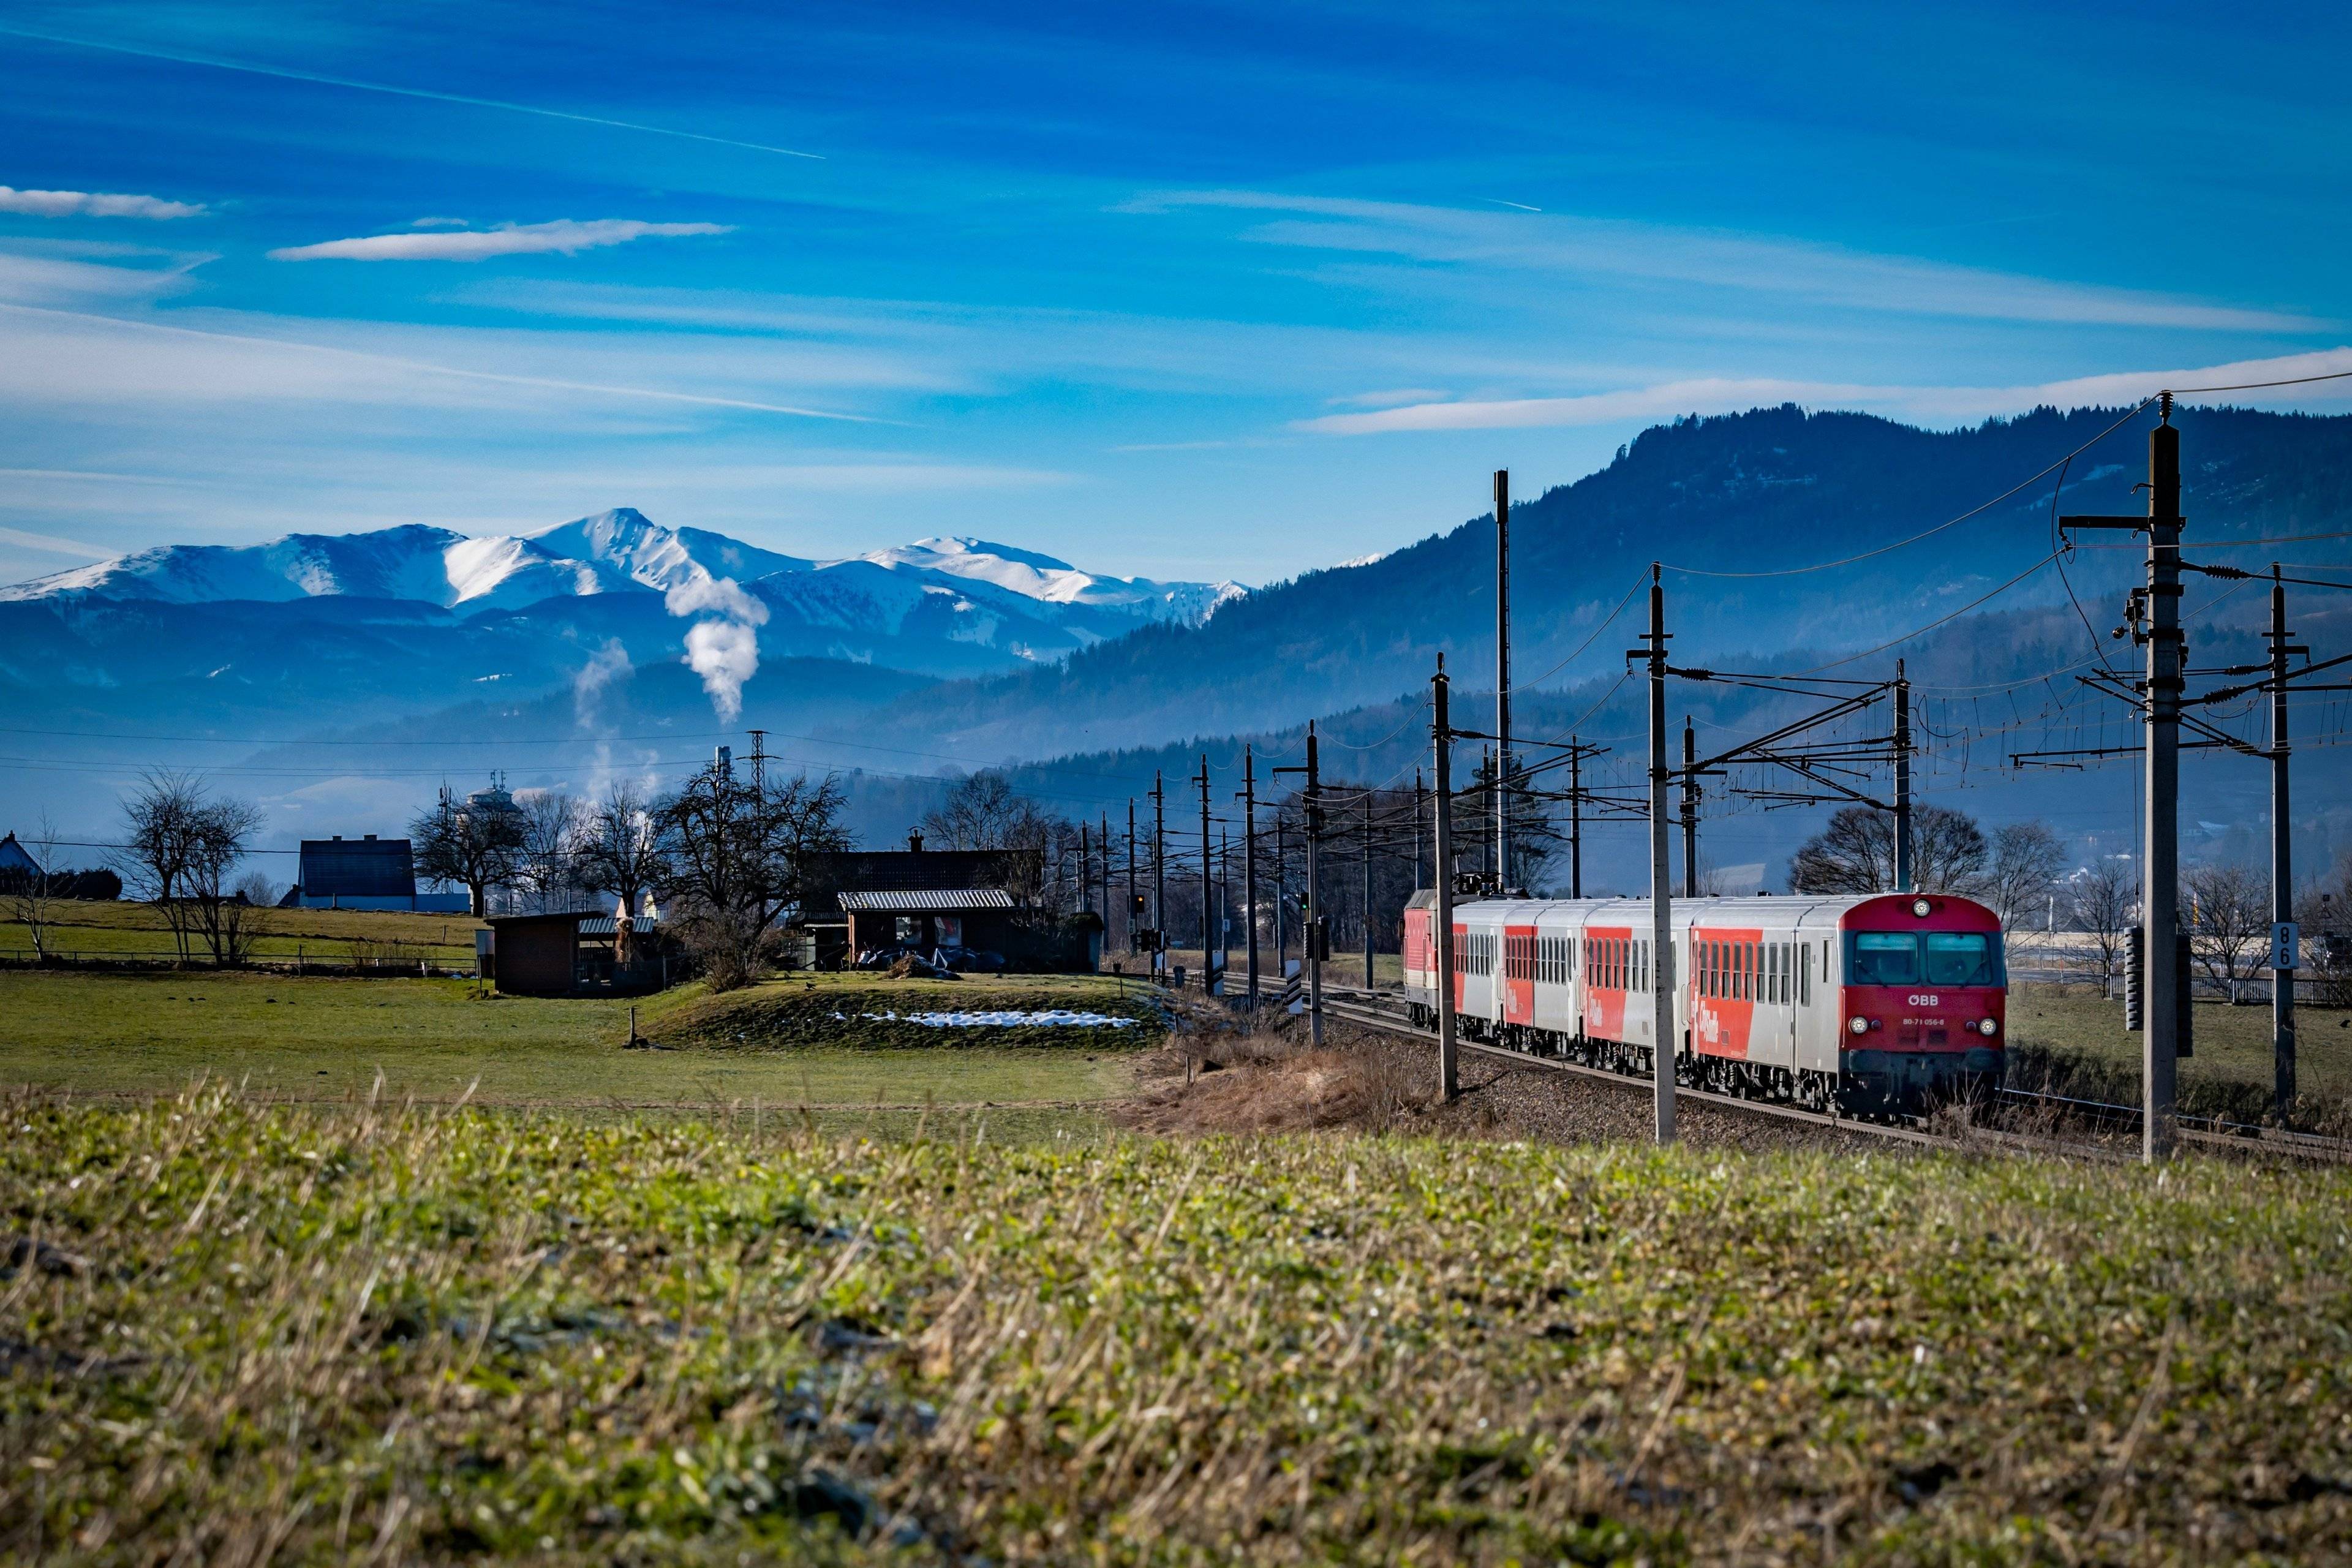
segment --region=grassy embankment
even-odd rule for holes
[[[437,966],[470,968],[475,959],[475,933],[484,923],[468,915],[271,908],[253,912],[261,931],[254,948],[256,957],[276,960],[301,956],[327,964],[349,963],[355,954],[371,959],[424,959]],[[153,904],[128,900],[58,900],[52,906],[48,949],[89,958],[132,957],[168,958],[175,949],[163,910]],[[0,920],[0,956],[26,959],[35,952],[30,931],[23,921]]]
[[[147,973],[0,972],[0,1083],[100,1093],[172,1093],[199,1076],[237,1083],[261,1097],[332,1100],[376,1091],[395,1099],[559,1106],[723,1106],[757,1100],[769,1106],[1089,1105],[1126,1090],[1129,1056],[1161,1037],[1157,1029],[966,1030],[991,1049],[959,1048],[952,1035],[928,1031],[911,1048],[863,1012],[985,1005],[1011,994],[991,984],[879,981],[865,976],[781,980],[717,999],[690,985],[637,1002],[640,1030],[659,1039],[680,1019],[679,1050],[625,1050],[630,1003],[484,996],[472,982],[331,978],[189,972]],[[826,1026],[766,1049],[709,1048],[722,1016],[823,998]],[[1062,1004],[1137,1012],[1136,988],[1104,979],[1049,982]],[[1083,1111],[1069,1125],[1097,1125]]]
[[[874,1143],[550,1114],[375,1110],[295,1112],[212,1093],[130,1106],[7,1104],[0,1194],[20,1260],[0,1302],[0,1557],[111,1560],[503,1557],[586,1563],[889,1556],[892,1561],[2147,1561],[2339,1558],[2352,1547],[2352,1176],[2191,1162],[2165,1171],[1948,1157],[1774,1157],[1360,1139]]]

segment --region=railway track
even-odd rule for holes
[[[2273,1155],[2305,1161],[2352,1164],[2352,1142],[2225,1122],[2205,1118],[2184,1118],[2179,1134],[2183,1142],[2221,1152]],[[1951,1138],[1925,1129],[1916,1119],[1890,1122],[1842,1116],[1680,1086],[1675,1097],[1735,1111],[1903,1142],[1949,1147]],[[1436,1032],[1410,1024],[1381,994],[1325,986],[1324,1012],[1345,1021],[1434,1043]],[[2081,1120],[2103,1123],[2117,1133],[2138,1131],[2139,1109],[2006,1089],[2000,1091],[2003,1103],[2049,1110]],[[1521,1067],[1553,1069],[1630,1089],[1646,1088],[1647,1080],[1593,1067],[1457,1037],[1457,1047],[1465,1053],[1504,1060]],[[2048,1138],[1990,1129],[1976,1130],[1984,1142],[2024,1152],[2044,1152],[2111,1161],[2137,1158],[2136,1152],[2116,1144]]]

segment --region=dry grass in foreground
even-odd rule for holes
[[[2116,1561],[2339,1558],[2352,1549],[2352,1178],[2189,1163],[2161,1173],[2017,1161],[1721,1153],[1352,1137],[895,1143],[481,1111],[277,1110],[210,1093],[121,1109],[22,1097],[0,1109],[0,1560],[739,1562],[778,1558],[957,1562]]]

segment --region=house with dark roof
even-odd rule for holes
[[[372,834],[354,839],[338,836],[323,840],[300,841],[299,879],[283,902],[291,907],[352,910],[467,912],[471,904],[466,892],[420,894],[416,888],[411,840],[404,838],[381,838]]]
[[[912,834],[906,850],[837,852],[818,857],[811,870],[811,888],[796,922],[813,937],[818,967],[835,967],[890,947],[951,955],[958,950],[997,953],[1016,968],[1047,972],[1091,970],[1098,954],[1098,927],[1089,945],[1086,933],[1064,931],[1056,916],[1027,908],[1005,888],[1005,856],[991,850],[925,850],[919,834]]]

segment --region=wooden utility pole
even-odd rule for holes
[[[1134,918],[1138,897],[1137,836],[1134,797],[1128,801],[1127,860],[1127,909],[1128,945],[1130,955],[1136,952],[1136,923]]]
[[[1080,912],[1092,912],[1092,863],[1089,826],[1081,822],[1081,832],[1079,878]]]
[[[1494,514],[1497,531],[1496,581],[1496,763],[1494,805],[1497,888],[1507,893],[1513,884],[1512,870],[1513,828],[1510,794],[1515,774],[1512,743],[1509,621],[1510,617],[1509,488],[1507,469],[1494,473]]]
[[[2178,946],[2179,739],[2183,692],[2183,636],[2179,618],[2181,516],[2179,430],[2170,425],[2172,394],[2159,393],[2160,423],[2149,432],[2149,500],[2146,517],[2062,517],[2061,529],[2123,529],[2147,533],[2147,581],[2135,594],[2134,632],[2147,650],[2144,720],[2147,727],[2145,795],[2147,809],[2141,871],[2144,946],[2142,1031],[2143,1049],[2143,1160],[2152,1163],[2170,1156],[2177,1144],[2177,1071],[2188,976],[2172,959]]]
[[[1286,837],[1286,821],[1277,802],[1275,831],[1276,842],[1275,910],[1276,963],[1283,970],[1282,979],[1287,982],[1287,920],[1286,899],[1287,887]]]
[[[1451,1103],[1459,1094],[1455,1012],[1455,973],[1450,771],[1452,738],[1448,710],[1448,682],[1441,651],[1433,679],[1434,792],[1435,906],[1433,913],[1435,952],[1434,1003],[1439,1032],[1439,1068],[1441,1100]]]
[[[1258,926],[1258,900],[1255,843],[1254,751],[1245,745],[1244,757],[1244,787],[1241,794],[1244,807],[1244,897],[1246,932],[1247,1005],[1254,1013],[1257,1005],[1260,976]]]
[[[2287,693],[2288,656],[2309,649],[2290,644],[2285,620],[2285,601],[2279,564],[2273,563],[2269,634],[2272,711],[2271,763],[2273,1008],[2275,1114],[2284,1124],[2298,1094],[2294,989],[2298,967],[2297,935],[2294,926]]]
[[[1649,630],[1643,639],[1647,648],[1631,651],[1628,658],[1643,659],[1647,665],[1649,709],[1649,797],[1652,922],[1649,970],[1654,1006],[1654,1100],[1656,1141],[1663,1145],[1675,1139],[1675,1077],[1679,1042],[1675,994],[1672,934],[1669,787],[1673,777],[1667,756],[1665,687],[1667,666],[1661,568],[1654,562],[1650,589]]]

